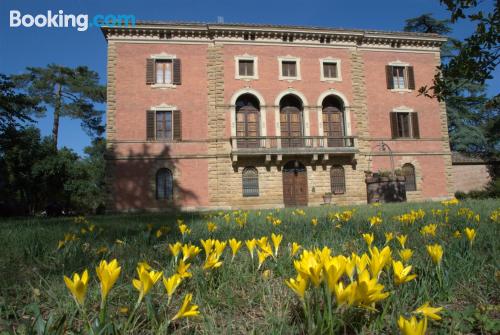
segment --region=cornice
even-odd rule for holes
[[[291,45],[299,44],[354,47],[405,49],[420,49],[438,51],[440,47],[447,39],[445,37],[434,34],[426,34],[399,32],[380,32],[372,31],[331,29],[284,26],[213,24],[186,24],[152,23],[143,22],[132,26],[123,27],[119,26],[105,26],[101,27],[103,33],[107,40],[136,41],[191,41],[195,42],[232,43],[239,42],[250,43],[271,43]]]

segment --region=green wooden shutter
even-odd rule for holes
[[[179,141],[182,139],[182,126],[181,111],[179,110],[174,110],[173,113],[173,139]]]
[[[181,85],[181,60],[177,58],[176,58],[174,59],[173,60],[173,84],[177,85]]]
[[[420,138],[419,129],[418,117],[418,113],[414,112],[416,113],[409,113],[411,114],[412,132],[412,137],[415,138]]]
[[[394,87],[393,77],[392,72],[392,66],[388,65],[386,67],[386,74],[387,88],[389,89],[393,89]]]
[[[408,89],[414,90],[415,88],[415,84],[414,71],[413,66],[409,66],[407,67],[408,81]]]
[[[150,85],[155,83],[155,59],[149,58],[146,61],[146,84]]]
[[[398,138],[398,130],[397,113],[395,112],[391,112],[390,115],[390,124],[391,128],[392,138]]]
[[[148,110],[146,113],[146,134],[147,140],[155,140],[155,111],[151,110]]]

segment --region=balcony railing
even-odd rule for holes
[[[355,137],[351,136],[339,137],[311,136],[294,137],[274,136],[268,136],[264,137],[231,137],[232,152],[239,154],[295,154],[308,153],[312,154],[331,153],[351,153],[355,151]]]

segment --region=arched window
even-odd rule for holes
[[[323,100],[322,105],[323,111],[322,109],[323,125],[324,135],[327,136],[328,146],[331,147],[341,147],[345,146],[343,138],[345,133],[344,130],[344,118],[343,109],[344,109],[342,100],[336,96],[330,95]]]
[[[330,173],[331,181],[331,190],[333,194],[344,194],[346,190],[345,177],[345,172],[343,167],[341,166],[332,166],[331,169]]]
[[[407,163],[403,165],[402,170],[403,174],[405,177],[405,183],[406,191],[415,191],[417,190],[416,183],[416,179],[415,168],[412,164],[408,163]]]
[[[157,199],[162,200],[169,200],[173,199],[173,176],[170,170],[166,168],[162,168],[157,171],[156,178],[156,195]]]
[[[260,104],[258,99],[253,94],[242,94],[237,100],[235,105],[236,113],[236,135],[238,138],[238,143],[237,141],[238,148],[254,148],[259,146],[259,141],[256,137],[260,136]]]
[[[299,97],[293,94],[286,94],[280,101],[280,118],[281,140],[281,147],[304,147],[305,143],[303,138],[301,138],[303,135],[303,102]]]
[[[256,168],[252,167],[247,167],[243,170],[242,175],[242,181],[243,195],[244,197],[248,197],[259,196],[259,189],[258,172]]]

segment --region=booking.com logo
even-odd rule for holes
[[[22,15],[19,10],[10,10],[10,27],[16,28],[19,27],[34,27],[42,28],[46,27],[53,28],[76,28],[80,32],[85,31],[90,27],[113,26],[135,26],[136,20],[134,15],[114,14],[103,15],[99,14],[95,15],[89,22],[89,16],[86,14],[80,14],[76,15],[72,14],[65,14],[63,10],[59,10],[54,13],[48,9],[47,14],[39,14],[35,15],[27,14]]]

